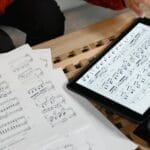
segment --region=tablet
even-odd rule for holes
[[[120,114],[132,120],[140,123],[144,121],[148,117],[150,117],[150,20],[145,18],[141,19],[138,19],[118,38],[99,56],[90,64],[78,75],[74,79],[68,83],[67,87],[72,90],[86,97],[89,99],[93,99],[109,109],[115,111]]]

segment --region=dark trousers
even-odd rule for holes
[[[27,41],[25,41],[31,45],[34,45],[41,42],[57,37],[63,34],[64,32],[64,21],[65,19],[60,9],[54,0],[15,0],[15,2],[6,9],[6,13],[4,15],[0,16],[0,25],[12,26],[21,30],[27,34]],[[0,30],[0,50],[3,49],[6,51],[12,49],[12,44],[8,38],[6,38],[2,40],[4,32],[3,34]],[[10,48],[7,46],[11,44]]]

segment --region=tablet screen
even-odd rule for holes
[[[147,111],[150,106],[150,26],[146,25],[142,23],[139,23],[127,34],[116,44],[98,61],[82,76],[76,81],[76,83],[93,91],[107,98],[107,100],[110,100],[120,104],[137,113],[142,115]]]

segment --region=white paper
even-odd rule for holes
[[[41,64],[42,66],[43,64],[43,67],[50,69],[54,68],[52,66],[52,62],[51,49],[49,48],[47,49],[39,49],[33,50],[34,56],[38,58]]]
[[[51,136],[50,136],[52,132],[51,131],[40,112],[36,108],[30,98],[21,90],[21,86],[7,71],[2,69],[0,72],[0,150],[18,150],[22,149],[25,150],[29,150],[33,143],[34,144],[44,141],[50,138],[52,139],[55,138],[56,134]],[[2,65],[0,68],[4,67],[5,68],[6,68],[4,64],[0,64]]]
[[[15,51],[9,53],[7,56],[10,60],[5,62],[8,66],[7,70],[12,77],[21,84],[22,88],[22,89],[28,96],[34,104],[36,107],[41,113],[43,117],[51,129],[52,135],[58,133],[58,134],[62,134],[79,128],[84,125],[87,124],[86,120],[82,114],[82,108],[74,102],[74,99],[72,99],[66,95],[60,87],[55,85],[57,78],[54,80],[48,70],[41,66],[38,62],[30,52],[30,47],[26,45],[23,51],[20,50],[20,48],[15,50]]]
[[[66,93],[67,94],[74,99],[75,99],[76,103],[82,107],[82,112],[84,113],[85,117],[87,117],[89,121],[89,124],[93,125],[97,133],[100,136],[100,140],[102,137],[102,139],[105,144],[106,149],[108,150],[112,149],[110,150],[135,150],[137,147],[137,145],[131,141],[124,135],[109,121],[104,117],[102,113],[101,113],[85,98],[79,95],[72,92],[66,88],[66,85],[68,81],[66,77],[61,69],[56,69],[58,70],[53,71],[54,77],[58,79],[59,83],[57,81],[56,84],[57,86],[58,84],[62,86]],[[52,75],[52,72],[51,73]]]
[[[60,139],[50,143],[42,147],[40,150],[98,150],[103,149],[101,150],[106,150],[106,147],[101,136],[97,134],[97,132],[94,128],[93,126],[89,126],[75,132],[71,134],[69,134]]]
[[[57,132],[56,134],[52,134],[51,128],[50,128],[40,112],[36,107],[35,105],[22,89],[20,84],[13,76],[10,72],[6,72],[8,67],[6,62],[6,67],[2,60],[6,60],[5,61],[9,60],[9,56],[8,58],[9,53],[5,53],[1,55],[1,59],[2,63],[1,63],[0,67],[6,69],[1,69],[0,74],[1,74],[0,83],[1,90],[0,95],[0,150],[11,150],[22,149],[27,150],[32,149],[32,145],[42,142],[48,139],[53,139],[57,136]],[[45,49],[37,52],[34,51],[26,45],[19,48],[18,47],[18,51],[21,53],[24,51],[28,51],[28,53],[33,54],[34,58],[38,61],[41,66],[45,68],[52,67],[50,59],[50,54],[51,54],[49,49]],[[20,60],[18,69],[25,66],[21,66],[26,62],[30,62],[33,59],[28,55],[27,54],[24,60],[18,59]],[[9,54],[13,56],[14,50]],[[46,63],[41,59],[46,59]]]

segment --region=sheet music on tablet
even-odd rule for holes
[[[77,81],[77,83],[89,89],[110,99],[140,114],[144,114],[148,109],[150,107],[150,103],[149,98],[150,94],[150,26],[140,23],[139,23],[120,41],[106,54],[90,69]]]

